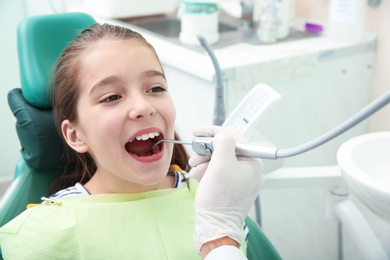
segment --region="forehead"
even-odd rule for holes
[[[149,58],[153,57],[158,63],[160,63],[156,53],[153,47],[146,42],[136,39],[128,39],[124,40],[116,39],[101,39],[98,41],[90,44],[88,48],[84,54],[84,59],[90,56],[93,58],[100,58],[98,57],[108,58],[116,56],[134,55],[140,53],[144,56],[146,53],[146,57]]]
[[[80,59],[80,69],[79,78],[82,85],[88,84],[88,85],[103,78],[114,75],[130,77],[136,76],[147,70],[154,70],[163,72],[160,62],[153,48],[145,43],[138,40],[106,40],[93,43]]]

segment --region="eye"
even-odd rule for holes
[[[100,103],[107,103],[121,99],[121,96],[119,95],[111,95],[101,100]]]
[[[167,91],[166,90],[164,87],[160,86],[156,86],[151,88],[146,92],[151,93],[155,93]]]

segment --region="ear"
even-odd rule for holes
[[[61,131],[68,145],[74,150],[79,153],[84,153],[89,151],[89,147],[84,141],[82,137],[81,133],[75,126],[75,125],[68,120],[64,120],[61,125]]]

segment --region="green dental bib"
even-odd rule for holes
[[[183,188],[159,190],[138,194],[113,194],[69,197],[57,200],[53,205],[41,205],[28,209],[0,229],[0,241],[4,259],[160,259],[200,259],[192,240],[194,228],[194,201],[197,184],[194,180],[190,184],[191,189]]]

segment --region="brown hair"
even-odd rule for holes
[[[65,118],[72,122],[77,122],[77,108],[78,98],[80,91],[79,81],[80,59],[85,52],[95,43],[106,39],[119,40],[127,40],[131,39],[139,42],[149,47],[154,53],[158,61],[160,62],[153,46],[148,43],[141,34],[124,27],[107,24],[98,24],[96,23],[87,28],[73,41],[65,48],[56,65],[54,81],[54,87],[52,93],[52,98],[55,124],[61,136],[61,123]],[[77,182],[84,184],[89,181],[97,169],[95,162],[89,153],[78,153],[66,145],[67,149],[67,156],[68,162],[62,175],[52,183],[51,192],[73,185]],[[173,152],[171,163],[176,164],[185,170],[188,170],[188,155],[182,145],[175,145]],[[175,140],[180,138],[175,132]]]

